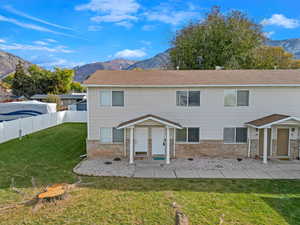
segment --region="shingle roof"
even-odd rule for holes
[[[246,124],[251,125],[256,127],[260,127],[274,122],[279,121],[283,119],[289,118],[291,116],[279,114],[273,114],[271,115],[254,120],[246,123]]]
[[[136,86],[134,85],[147,86],[154,86],[191,85],[206,85],[210,86],[219,85],[227,85],[225,86],[235,85],[300,85],[300,70],[160,70],[128,71],[116,71],[98,70],[87,80],[83,83],[86,85],[104,85],[108,86],[113,85]]]
[[[173,125],[176,127],[183,127],[178,123],[174,122],[151,114],[147,114],[149,115],[146,115],[130,120],[124,122],[120,124],[119,124],[117,128],[120,128],[134,123],[139,121],[143,121],[145,119],[149,118],[149,119],[153,118],[158,120],[159,121],[165,122]]]

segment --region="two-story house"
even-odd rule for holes
[[[89,158],[100,157],[126,157],[131,164],[136,159],[165,159],[168,164],[172,158],[205,157],[261,157],[266,164],[268,158],[278,158],[295,159],[299,157],[300,128],[300,70],[233,70],[161,71],[153,70],[151,71],[97,71],[84,83],[87,88],[88,122],[87,153]]]

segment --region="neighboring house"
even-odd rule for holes
[[[300,131],[300,70],[215,70],[207,71],[203,70],[191,71],[98,71],[83,83],[87,88],[88,124],[87,153],[89,157],[127,157],[132,164],[137,159],[155,159],[164,158],[168,164],[171,158],[206,157],[261,157],[266,164],[268,158],[277,158],[296,159],[299,155]]]
[[[87,103],[86,98],[85,100],[78,102],[75,103],[68,106],[68,110],[75,111],[87,111]]]
[[[12,97],[12,93],[10,89],[7,88],[4,84],[0,82],[0,102],[6,101],[10,99]]]
[[[60,98],[62,106],[67,107],[70,105],[83,101],[86,97],[86,93],[73,93],[71,94],[66,94],[58,95],[59,99]],[[32,100],[45,101],[48,97],[48,95],[44,94],[36,94],[31,97]]]

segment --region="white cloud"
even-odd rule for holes
[[[189,2],[187,2],[184,4],[181,2],[166,1],[161,3],[157,6],[153,8],[148,10],[143,14],[146,18],[147,20],[152,21],[156,21],[168,24],[175,26],[179,25],[190,20],[198,19],[200,18],[199,7],[197,7]]]
[[[147,55],[142,49],[138,49],[132,50],[128,49],[124,49],[124,50],[117,52],[114,56],[114,57],[119,58],[141,58]]]
[[[93,25],[89,25],[91,26],[88,26],[88,31],[98,31],[102,30],[102,26]]]
[[[263,33],[265,37],[270,38],[271,38],[271,36],[276,32],[272,31],[268,31],[270,32],[265,32]]]
[[[124,27],[128,29],[132,27],[134,25],[131,23],[126,21],[122,21],[117,23],[116,24],[116,25]]]
[[[7,42],[3,39],[0,39],[0,43],[5,43]]]
[[[31,20],[48,25],[54,27],[67,30],[73,30],[72,28],[56,24],[43,20],[33,16],[27,14],[23,12],[17,10],[12,7],[12,6],[7,5],[3,7],[5,9],[10,12],[14,14]]]
[[[86,63],[84,62],[77,62],[69,61],[65,59],[58,58],[54,58],[54,59],[47,61],[39,63],[35,63],[42,67],[50,69],[54,67],[73,68],[77,66],[83,65]]]
[[[57,41],[53,39],[46,39],[44,40],[50,43],[57,43]]]
[[[73,35],[65,34],[66,33],[57,32],[41,26],[33,24],[24,23],[12,18],[9,18],[2,15],[0,15],[0,21],[5,22],[11,23],[23,28],[30,29],[38,31],[51,33],[65,36],[74,37]]]
[[[153,25],[144,25],[142,28],[142,30],[147,31],[151,31],[155,29],[155,26]]]
[[[261,22],[261,24],[265,26],[270,25],[274,25],[279,26],[290,29],[299,27],[300,25],[300,21],[295,19],[291,19],[286,17],[282,14],[274,14],[268,19],[263,19]]]
[[[175,26],[187,21],[198,17],[200,15],[196,12],[190,11],[171,11],[164,10],[160,11],[150,11],[145,13],[145,15],[149,21],[157,21],[162,22],[168,24],[174,25]]]
[[[30,45],[14,43],[12,44],[0,44],[0,49],[7,50],[18,50],[35,51],[53,52],[62,53],[71,53],[75,51],[71,50],[70,50],[65,47],[66,46],[61,46],[49,47],[38,45]]]
[[[98,23],[103,22],[110,22],[115,23],[120,26],[130,27],[133,25],[128,21],[135,21],[138,19],[134,14],[138,12],[140,5],[135,1],[137,0],[90,0],[90,2],[86,4],[76,6],[75,9],[78,10],[88,10],[93,11],[98,13],[98,15],[92,17],[91,20]]]
[[[33,43],[37,45],[42,45],[43,46],[48,45],[48,43],[43,41],[34,41]]]

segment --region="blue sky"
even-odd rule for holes
[[[123,58],[139,60],[151,57],[167,49],[175,32],[190,21],[201,20],[213,5],[218,5],[224,13],[235,8],[248,14],[250,18],[264,26],[264,30],[270,38],[275,39],[300,38],[300,21],[299,0],[184,0],[169,0],[164,1],[154,0],[0,0],[0,49],[12,53],[32,62],[48,68],[55,66],[68,67],[92,62],[110,60],[116,58]]]

